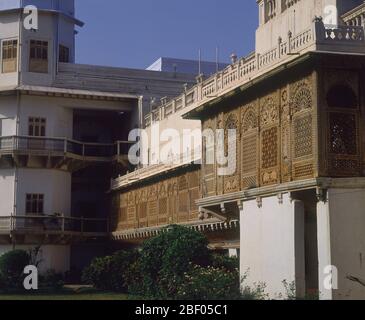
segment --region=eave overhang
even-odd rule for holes
[[[80,27],[83,27],[85,23],[71,15],[69,15],[62,11],[49,9],[38,9],[38,12],[48,13],[61,16],[65,19],[71,21],[76,25]],[[18,13],[23,11],[24,9],[24,7],[19,7],[21,8],[14,8],[3,10],[0,11],[0,15],[2,13]]]
[[[157,183],[160,181],[168,178],[183,172],[196,169],[199,169],[201,165],[194,162],[187,163],[177,166],[169,168],[171,169],[166,169],[159,172],[151,175],[147,177],[139,178],[132,179],[124,184],[110,189],[109,193],[113,192],[122,191],[127,191],[127,190],[139,187],[142,185]]]
[[[46,96],[86,99],[97,100],[119,101],[122,100],[139,100],[141,96],[128,94],[108,92],[88,90],[70,89],[50,87],[22,85],[20,86],[6,87],[0,88],[0,95],[12,95],[18,93],[31,95]]]

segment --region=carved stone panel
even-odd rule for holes
[[[258,179],[259,159],[259,126],[258,107],[256,102],[246,105],[241,108],[241,144],[240,142],[241,150],[241,181],[242,189],[258,187],[259,183]]]
[[[280,117],[278,93],[276,92],[260,100],[261,138],[260,136],[261,166],[260,176],[261,178],[261,185],[266,185],[275,184],[280,182],[280,129],[279,125],[280,121]]]
[[[203,138],[203,153],[202,170],[201,179],[202,193],[204,197],[216,195],[216,166],[215,162],[216,158],[216,145],[215,141],[216,133],[216,118],[211,118],[203,122],[203,134],[205,129],[207,136]]]
[[[239,145],[240,137],[240,109],[237,109],[224,115],[225,143],[224,141],[225,156],[227,159],[227,166],[233,164],[235,168],[234,172],[230,175],[225,175],[223,179],[224,181],[224,193],[229,193],[236,192],[240,190],[240,165],[239,167],[240,159],[240,143]],[[229,130],[235,130],[235,139],[230,141],[229,138]]]

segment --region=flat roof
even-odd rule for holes
[[[111,92],[98,91],[75,89],[71,89],[52,87],[36,86],[23,85],[19,86],[7,87],[0,88],[0,92],[4,93],[14,91],[24,91],[36,93],[40,93],[59,95],[82,96],[89,97],[87,96],[94,97],[99,97],[119,99],[138,99],[141,97],[137,95],[119,93]]]

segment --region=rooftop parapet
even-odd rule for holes
[[[321,18],[315,18],[311,27],[303,32],[296,34],[289,32],[286,39],[278,38],[277,46],[274,47],[262,54],[252,54],[247,57],[243,57],[223,70],[206,79],[202,77],[197,77],[197,84],[191,88],[185,90],[182,94],[175,98],[170,100],[162,100],[162,104],[152,112],[145,116],[145,125],[150,126],[153,122],[161,120],[180,110],[188,107],[192,110],[212,101],[220,96],[244,85],[267,72],[283,64],[295,59],[299,56],[308,52],[354,53],[359,54],[365,54],[365,47],[364,28],[361,26],[350,26],[346,25],[333,27],[325,26]]]

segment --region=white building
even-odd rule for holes
[[[30,248],[42,244],[44,261],[43,269],[53,268],[60,272],[75,267],[95,254],[104,250],[108,236],[107,222],[109,202],[106,194],[112,177],[124,173],[130,168],[126,158],[128,134],[130,129],[140,126],[145,114],[154,106],[151,102],[176,95],[182,91],[183,86],[191,86],[195,81],[195,75],[172,72],[159,72],[75,64],[75,40],[77,36],[77,28],[84,24],[75,17],[74,0],[8,0],[0,2],[0,41],[1,45],[0,72],[0,254],[14,248]],[[38,10],[38,28],[28,30],[23,23],[27,15],[22,11],[26,5],[35,5]],[[86,239],[96,244],[83,246]]]
[[[271,298],[285,293],[284,280],[293,285],[297,296],[315,292],[322,299],[364,299],[365,214],[365,166],[364,67],[365,63],[364,0],[257,0],[260,22],[256,35],[256,51],[208,78],[198,76],[196,85],[181,87],[183,83],[193,84],[194,78],[188,74],[121,69],[78,65],[73,63],[75,26],[83,24],[74,18],[73,1],[40,1],[30,1],[41,7],[39,32],[22,28],[21,8],[29,1],[8,1],[0,7],[1,39],[0,106],[1,129],[0,148],[0,251],[42,245],[46,268],[61,270],[82,266],[83,262],[107,248],[106,239],[111,238],[117,243],[137,242],[157,234],[172,220],[210,234],[214,247],[236,253],[239,247],[242,277],[249,269],[248,285],[264,281]],[[125,154],[129,144],[126,140],[129,129],[143,125],[149,130],[157,123],[161,129],[172,127],[181,132],[184,128],[235,129],[240,131],[235,158],[238,164],[233,174],[224,176],[218,174],[221,163],[205,164],[207,150],[203,150],[201,169],[188,161],[176,166],[158,164],[124,175],[129,167]],[[114,200],[111,205],[105,193],[110,188],[110,177],[121,175],[111,183]],[[224,139],[224,151],[234,148],[228,139]]]
[[[185,59],[180,59],[165,57],[161,57],[158,59],[145,70],[149,70],[154,71],[175,72],[193,74],[204,74],[205,76],[209,76],[215,73],[224,69],[228,65],[218,61],[214,62],[204,61],[197,61]]]

